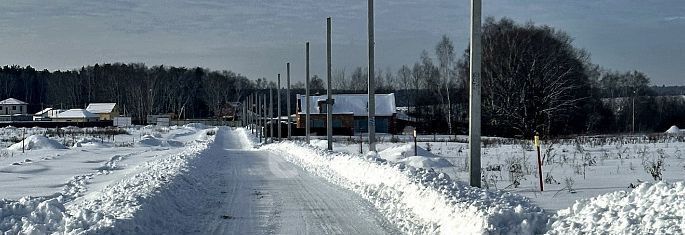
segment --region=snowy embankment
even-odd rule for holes
[[[171,156],[163,156],[145,163],[137,167],[134,173],[111,184],[99,191],[91,192],[84,196],[79,189],[87,183],[86,179],[93,176],[92,174],[81,177],[76,177],[64,187],[63,192],[44,197],[24,197],[16,201],[6,200],[0,200],[0,230],[7,234],[70,234],[111,232],[112,233],[136,233],[144,232],[146,224],[157,223],[167,220],[163,212],[145,210],[149,208],[160,208],[167,207],[171,209],[179,204],[163,204],[168,202],[166,195],[171,193],[175,196],[179,196],[178,192],[186,192],[185,199],[192,199],[192,192],[183,191],[192,189],[182,189],[188,185],[192,185],[184,175],[193,168],[193,161],[207,149],[215,138],[209,131],[215,134],[215,130],[209,129],[198,132],[194,143],[188,143],[182,152]],[[116,163],[122,157],[113,157],[105,166],[116,168]],[[162,207],[149,205],[163,203]],[[99,172],[105,172],[110,169],[102,168]],[[186,203],[194,203],[190,200]]]
[[[408,166],[402,163],[390,163],[371,155],[364,157],[357,155],[338,153],[330,153],[314,147],[292,142],[285,142],[261,146],[263,150],[271,151],[315,174],[325,178],[329,181],[358,193],[374,204],[379,211],[403,231],[413,234],[536,234],[544,232],[549,216],[524,197],[509,193],[472,188],[463,183],[449,179],[448,175],[429,170]],[[246,139],[250,136],[241,129]]]
[[[623,234],[685,234],[685,182],[669,183],[660,182],[653,184],[645,183],[628,192],[623,191],[615,192],[588,199],[578,201],[570,208],[558,211],[550,228],[549,234],[585,234],[590,233]]]

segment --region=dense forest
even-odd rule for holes
[[[539,26],[532,23],[520,24],[506,18],[501,19],[487,18],[483,25],[483,122],[485,135],[516,136],[529,136],[535,131],[548,135],[627,133],[632,131],[632,117],[635,113],[635,132],[663,131],[672,125],[685,126],[685,98],[682,87],[653,87],[647,75],[638,71],[613,71],[592,63],[588,53],[573,46],[571,37],[562,31],[546,26]],[[252,93],[276,87],[274,81],[261,78],[253,80],[231,71],[211,71],[207,69],[160,66],[148,67],[140,63],[129,64],[115,63],[89,66],[69,71],[38,71],[31,67],[7,66],[0,68],[0,98],[14,97],[30,103],[29,111],[37,111],[44,107],[66,108],[82,108],[92,102],[116,102],[125,114],[142,121],[147,114],[172,114],[179,118],[203,118],[224,116],[230,102],[238,102]],[[409,114],[419,120],[417,127],[422,133],[443,133],[462,134],[466,132],[468,104],[469,54],[468,49],[458,58],[453,42],[444,35],[434,48],[434,56],[426,50],[421,53],[417,62],[412,65],[404,65],[397,69],[388,68],[376,70],[377,93],[396,93],[396,105],[409,107]],[[361,66],[348,71],[339,68],[333,71],[333,87],[336,93],[366,93],[368,70]],[[310,85],[313,94],[324,94],[325,81],[320,77],[313,74]],[[292,95],[304,93],[304,84],[300,80],[292,85]]]

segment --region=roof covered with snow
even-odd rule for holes
[[[41,116],[45,114],[51,110],[53,109],[51,108],[46,108],[34,114],[34,116]]]
[[[88,111],[95,114],[101,114],[114,112],[113,111],[116,105],[116,103],[90,103],[86,109]]]
[[[333,110],[333,114],[352,114],[355,116],[368,116],[368,94],[334,94],[332,97],[334,101]],[[394,93],[388,94],[375,94],[376,104],[376,116],[391,116],[396,113],[396,106]],[[310,114],[324,114],[323,110],[319,110],[318,103],[320,101],[325,102],[327,95],[323,95],[319,96],[310,96]],[[304,113],[306,95],[298,95],[298,99],[302,100],[302,113]]]
[[[59,114],[56,118],[98,118],[99,116],[88,111],[83,109],[70,109]]]
[[[0,101],[0,105],[24,105],[29,103],[27,103],[22,101],[14,98],[10,98]]]

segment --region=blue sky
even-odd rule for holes
[[[263,77],[274,80],[277,73],[285,73],[285,62],[292,62],[294,80],[302,79],[304,72],[304,41],[311,41],[312,74],[325,75],[325,17],[333,16],[333,68],[344,68],[350,73],[354,67],[366,65],[366,0],[304,0],[298,1],[278,0],[147,0],[50,0],[5,0],[0,8],[0,64],[30,65],[40,69],[71,69],[96,63],[121,62],[142,62],[150,65],[199,66],[218,70],[229,69],[252,78]],[[574,45],[591,52],[592,61],[608,68],[618,70],[639,70],[648,74],[656,85],[685,85],[685,0],[484,0],[484,16],[509,17],[519,22],[533,21],[537,24],[546,24],[567,32],[575,39]],[[435,0],[376,0],[376,67],[395,71],[403,64],[413,64],[424,49],[432,53],[435,44],[443,33],[452,38],[459,53],[468,45],[469,0]]]

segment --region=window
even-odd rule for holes
[[[23,112],[23,106],[20,106],[20,112]]]
[[[341,128],[342,126],[342,120],[335,120],[335,119],[331,122],[333,122],[333,125],[331,125],[335,128]]]
[[[12,106],[12,110],[16,110],[16,106]]]

